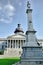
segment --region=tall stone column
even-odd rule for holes
[[[26,41],[28,46],[37,46],[37,39],[35,35],[36,32],[33,27],[32,18],[32,10],[30,6],[31,6],[29,2],[27,4],[27,8],[26,12],[27,14],[28,20],[27,24],[28,22],[28,28],[26,32]]]

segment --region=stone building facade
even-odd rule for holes
[[[19,23],[18,25],[14,32],[14,35],[9,36],[5,39],[0,39],[0,42],[1,50],[5,49],[4,50],[4,55],[8,57],[13,57],[11,56],[16,57],[20,57],[22,53],[22,47],[25,43],[26,39],[24,32]],[[11,55],[11,53],[12,53],[12,54]]]

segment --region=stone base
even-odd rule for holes
[[[20,57],[22,53],[22,49],[20,48],[8,48],[4,51],[4,55],[7,57]]]
[[[22,63],[19,62],[11,65],[43,65],[43,63],[31,62],[20,62]]]

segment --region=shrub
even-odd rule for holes
[[[3,55],[4,54],[4,50],[0,50],[0,55]]]

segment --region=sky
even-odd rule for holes
[[[32,15],[32,20],[34,29],[37,31],[36,35],[38,39],[43,39],[43,0],[0,0],[0,38],[5,38],[9,36],[14,34],[15,28],[16,28],[18,23],[20,23],[22,28],[23,28],[25,34],[25,32],[26,32],[28,27],[27,24],[27,22],[28,24],[26,11],[27,7],[27,1],[30,1],[31,5],[32,10],[33,8]]]

